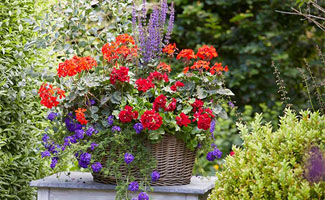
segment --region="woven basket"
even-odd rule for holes
[[[160,143],[154,144],[146,144],[157,162],[157,170],[160,174],[160,179],[157,181],[151,183],[152,186],[166,186],[185,185],[190,183],[196,152],[188,149],[183,141],[175,138],[177,137],[170,135],[165,135]],[[93,173],[94,181],[107,184],[116,184],[116,178],[111,176],[106,176],[100,173]],[[142,178],[138,170],[134,169],[132,171],[132,175],[134,175],[137,181],[141,181]],[[122,174],[127,174],[126,166],[121,166],[120,170]],[[106,160],[105,158],[102,160]]]

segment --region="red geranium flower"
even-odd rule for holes
[[[157,113],[153,110],[148,110],[150,111],[145,111],[143,115],[142,115],[140,120],[143,127],[148,129],[151,130],[157,130],[162,124],[162,117]]]
[[[151,80],[141,78],[139,79],[135,82],[137,86],[137,89],[140,91],[145,92],[150,89],[153,88],[154,88],[155,85],[153,84]]]
[[[200,60],[196,62],[195,61],[192,67],[191,65],[191,69],[195,69],[193,70],[197,69],[198,70],[202,69],[209,70],[210,68],[209,66],[210,64],[211,63],[206,61]]]
[[[203,45],[201,48],[199,48],[197,53],[196,56],[204,60],[211,60],[213,58],[218,56],[218,55],[215,48],[212,46]]]
[[[151,72],[147,78],[147,79],[151,81],[156,81],[154,80],[158,81],[163,80],[166,82],[169,82],[169,79],[167,74],[166,73],[162,74],[160,72],[154,71],[156,72]]]
[[[120,66],[122,67],[118,67],[120,68],[118,69],[114,67],[112,72],[110,76],[110,80],[113,85],[115,85],[117,79],[118,80],[121,82],[128,82],[130,78],[128,75],[129,68],[127,67]]]
[[[159,109],[160,108],[161,108],[165,109],[167,100],[166,101],[166,96],[165,96],[162,94],[156,98],[153,103],[153,110],[157,111],[158,113]]]
[[[175,110],[176,108],[176,102],[177,102],[175,98],[172,98],[172,102],[165,108],[165,111],[169,111],[170,112]]]
[[[209,114],[205,113],[200,115],[199,114],[198,121],[198,128],[200,129],[207,130],[211,127],[210,126],[212,119],[211,119]]]
[[[130,106],[126,105],[124,108],[124,110],[120,111],[119,116],[119,120],[123,123],[127,123],[132,121],[132,119],[137,119],[138,117],[138,113],[137,111],[133,111],[133,108]]]
[[[171,72],[171,66],[163,62],[162,62],[157,66],[157,70],[161,69],[163,71]]]
[[[85,113],[86,109],[78,108],[79,109],[75,110],[76,114],[76,118],[79,123],[83,125],[86,125],[88,122],[85,117],[84,111]]]
[[[235,154],[234,150],[233,152],[232,150],[230,153],[230,156],[234,156]]]
[[[193,50],[191,49],[184,49],[182,50],[181,50],[179,54],[178,54],[176,58],[177,58],[178,61],[180,59],[183,58],[187,61],[192,60],[190,59],[195,59],[196,57]]]
[[[179,126],[183,126],[187,127],[188,125],[191,121],[187,115],[182,112],[183,113],[179,114],[181,115],[176,117],[176,121]]]
[[[171,56],[172,55],[173,55],[175,51],[177,48],[176,49],[176,45],[174,42],[173,44],[169,44],[165,46],[162,50],[165,54],[166,53]]]
[[[54,88],[53,85],[45,83],[43,83],[40,88],[38,92],[38,93],[41,98],[41,104],[45,106],[50,109],[54,106],[55,107],[60,103],[57,101],[57,97],[59,97],[59,99],[63,99],[61,98],[65,97],[65,92],[59,88]]]
[[[183,83],[179,81],[178,80],[175,84],[170,87],[170,88],[172,91],[176,91],[178,87],[184,87],[185,86],[184,83]]]
[[[57,70],[57,75],[60,77],[72,76],[76,75],[76,74],[86,70],[90,70],[93,68],[91,67],[97,66],[97,62],[93,58],[89,56],[85,57],[81,57],[75,56],[71,59],[65,60],[64,62],[59,64],[59,68]]]
[[[198,111],[199,111],[199,109],[203,107],[204,103],[203,101],[196,99],[194,103],[192,104],[191,105],[193,109],[192,110],[194,113]]]

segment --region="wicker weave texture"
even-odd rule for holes
[[[165,186],[184,185],[189,184],[192,174],[196,153],[188,149],[183,141],[176,139],[176,137],[171,135],[165,135],[160,143],[154,144],[147,144],[150,150],[152,155],[156,159],[157,163],[157,170],[160,174],[160,180],[151,183],[152,186]],[[107,184],[116,184],[116,180],[114,177],[106,176],[102,174],[98,173],[93,173],[94,181]],[[141,181],[142,179],[137,169],[133,169],[132,173],[136,178],[137,181]],[[127,171],[125,166],[121,166],[120,171],[125,175]],[[104,158],[103,161],[107,159]]]

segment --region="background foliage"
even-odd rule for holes
[[[257,115],[254,121],[249,126],[239,125],[242,139],[244,140],[243,149],[238,148],[234,148],[235,155],[226,157],[225,170],[217,174],[218,178],[215,189],[212,193],[209,199],[324,199],[325,186],[324,177],[324,173],[319,173],[325,165],[324,155],[325,145],[325,136],[324,132],[325,128],[325,117],[318,114],[307,111],[299,113],[300,117],[290,110],[286,110],[285,116],[281,118],[279,130],[273,131],[273,126],[269,123],[263,125],[262,119],[262,115]],[[316,147],[321,150],[321,155],[317,154],[318,164],[314,165],[313,173],[309,176],[305,174],[310,169],[307,161],[311,155],[311,150]],[[312,175],[314,182],[308,182],[305,177],[311,178]],[[320,180],[318,183],[316,177]]]
[[[280,99],[277,93],[277,89],[271,65],[272,60],[276,63],[289,91],[288,95],[291,99],[290,103],[296,108],[306,108],[308,100],[307,94],[303,91],[303,80],[296,68],[304,65],[304,58],[312,61],[317,54],[315,46],[317,43],[323,50],[325,45],[323,32],[312,24],[308,24],[308,21],[300,21],[301,17],[283,14],[276,12],[276,10],[290,10],[290,7],[297,7],[294,1],[289,1],[273,0],[269,1],[261,0],[235,0],[231,1],[225,0],[216,1],[210,0],[197,1],[181,0],[175,0],[176,10],[176,25],[173,37],[179,48],[195,48],[195,45],[204,43],[214,45],[230,69],[228,87],[232,89],[236,95],[235,99],[242,111],[244,105],[253,105],[254,111],[262,111],[256,106],[263,102],[267,106],[272,106],[276,100]],[[312,63],[311,67],[315,74],[324,77],[320,72],[320,60]]]
[[[36,97],[37,92],[35,88],[37,80],[29,76],[29,72],[33,63],[37,61],[33,49],[29,48],[26,44],[33,36],[31,16],[35,14],[35,1],[31,0],[3,0],[0,4],[0,114],[0,199],[33,199],[34,192],[29,186],[29,181],[40,177],[46,172],[42,170],[42,163],[36,150],[38,146],[39,137],[43,124],[39,123],[42,120],[43,112]]]

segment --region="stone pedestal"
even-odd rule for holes
[[[115,185],[108,185],[94,182],[91,173],[75,172],[71,172],[69,176],[65,173],[62,172],[39,180],[31,181],[30,186],[38,188],[38,200],[115,200]],[[198,177],[192,177],[190,184],[181,186],[154,186],[154,192],[148,192],[151,200],[202,200],[206,199],[208,194],[214,187],[216,179],[215,177],[208,178]],[[138,193],[131,194],[136,197]]]

